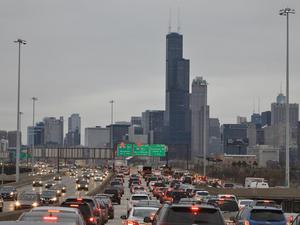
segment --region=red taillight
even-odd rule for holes
[[[95,217],[91,217],[90,219],[89,217],[89,221],[92,222],[96,222],[96,218]]]
[[[191,210],[194,212],[199,211],[199,207],[193,206],[192,205]]]
[[[82,201],[84,199],[80,198],[77,198],[77,201]]]
[[[44,215],[43,220],[48,221],[57,221],[58,218],[54,216],[45,216]]]
[[[289,218],[289,222],[292,223],[294,219],[293,216],[290,216]]]
[[[127,225],[139,225],[139,223],[135,221],[127,221]]]

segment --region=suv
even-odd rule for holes
[[[109,188],[105,189],[104,194],[109,194],[112,202],[115,202],[119,204],[120,206],[121,202],[121,195],[119,189],[111,187],[112,188]]]
[[[172,225],[177,225],[181,224],[188,225],[198,224],[209,225],[225,225],[223,217],[219,209],[213,206],[209,205],[196,205],[192,204],[186,205],[174,204],[172,205],[164,205],[157,213],[154,217],[152,222],[151,218],[147,217],[144,220],[145,223],[153,222],[153,225],[161,225],[165,224]]]
[[[260,225],[286,225],[286,219],[284,215],[284,212],[280,209],[275,207],[255,206],[246,206],[245,208],[241,210],[237,216],[234,221],[236,225],[242,224],[255,225],[259,224]]]

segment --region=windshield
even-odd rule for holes
[[[21,196],[20,194],[19,200],[32,201],[38,200],[37,199],[37,195],[33,194],[22,194]]]
[[[199,191],[201,192],[196,192],[196,195],[201,196],[208,196],[209,195],[208,192],[207,192]]]
[[[132,196],[131,200],[148,200],[148,196]]]
[[[142,218],[149,217],[154,214],[156,213],[157,209],[141,209],[137,208],[135,209],[134,209],[133,213],[133,217],[137,217]]]
[[[275,221],[285,221],[285,218],[283,212],[279,210],[259,209],[261,210],[256,210],[255,209],[251,211],[251,214],[250,219],[256,221],[268,221],[270,222]]]
[[[174,225],[183,225],[181,224],[188,225],[197,224],[218,225],[224,225],[223,219],[222,219],[221,215],[218,210],[214,209],[210,209],[202,208],[197,211],[192,211],[192,209],[188,207],[174,207],[168,210],[164,223],[165,222]]]
[[[251,205],[251,204],[253,201],[248,200],[250,201],[246,200],[242,200],[241,202],[240,200],[240,205],[247,205],[245,206]]]
[[[239,210],[238,205],[236,201],[222,200],[218,201],[217,200],[217,204],[218,204],[221,211],[230,212],[240,211]]]

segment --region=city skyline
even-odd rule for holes
[[[22,117],[22,130],[24,134],[32,119],[31,97],[36,95],[39,99],[36,105],[36,122],[46,117],[63,115],[66,119],[72,112],[78,112],[82,117],[82,128],[98,125],[104,126],[110,123],[110,111],[109,100],[114,99],[116,103],[115,116],[117,120],[128,120],[133,115],[139,115],[146,110],[164,110],[165,100],[164,96],[165,78],[165,37],[168,28],[169,8],[173,7],[173,30],[176,31],[176,10],[177,4],[141,1],[152,9],[159,6],[157,19],[147,13],[138,23],[125,16],[137,15],[146,7],[134,0],[128,6],[118,1],[125,9],[116,12],[122,14],[115,18],[114,25],[125,33],[123,40],[111,27],[100,28],[98,32],[91,27],[84,27],[85,23],[92,25],[89,20],[98,18],[97,23],[106,25],[101,19],[110,18],[116,6],[116,1],[105,5],[110,9],[108,14],[94,6],[99,6],[97,2],[92,2],[91,6],[84,5],[82,1],[76,1],[75,6],[84,6],[83,12],[86,17],[79,27],[84,30],[84,36],[70,25],[82,17],[76,16],[76,7],[68,14],[69,18],[65,18],[61,11],[57,11],[58,19],[64,18],[65,24],[58,24],[55,18],[50,22],[51,9],[59,4],[40,5],[45,15],[40,22],[33,21],[38,12],[31,11],[32,4],[38,4],[37,1],[30,1],[25,8],[11,8],[15,1],[1,1],[1,26],[5,28],[1,39],[0,72],[5,81],[0,85],[0,129],[15,130],[17,54],[17,49],[12,43],[15,38],[23,38],[29,42],[22,50],[22,59],[21,110],[25,113]],[[236,1],[230,1],[238,15],[231,15],[224,9],[210,12],[211,21],[200,21],[207,15],[201,7],[209,7],[208,1],[197,2],[193,1],[185,4],[179,3],[181,10],[181,32],[184,36],[184,56],[191,60],[190,82],[197,76],[202,76],[209,82],[208,103],[211,107],[211,117],[218,117],[222,123],[233,123],[238,115],[250,117],[253,107],[253,99],[261,98],[261,111],[270,110],[270,106],[279,92],[280,83],[284,81],[285,58],[284,47],[284,20],[278,16],[278,10],[286,6],[286,1],[272,1],[272,6],[258,1],[249,2],[243,1],[248,7]],[[291,20],[291,103],[300,103],[300,91],[296,90],[300,68],[296,62],[299,57],[300,33],[295,25],[298,20],[297,13]],[[116,54],[131,49],[130,59],[126,60]],[[300,5],[295,1],[291,1],[289,6],[298,9]],[[43,31],[35,32],[30,29],[29,23]],[[118,25],[117,21],[124,17],[128,23]],[[113,68],[115,59],[119,64],[120,70]],[[13,9],[19,11],[17,19],[14,13],[8,13]],[[134,28],[138,26],[143,31],[134,33]],[[95,59],[104,48],[105,52],[99,59]],[[101,41],[111,42],[106,48]],[[233,18],[238,16],[241,21],[241,25]],[[207,28],[216,24],[216,31]],[[222,27],[222,17],[228,30]],[[231,104],[221,105],[227,101],[234,102]],[[199,27],[199,32],[194,31],[193,27]],[[218,32],[224,40],[217,38]],[[131,11],[131,5],[138,7]],[[230,48],[235,51],[228,55]],[[86,39],[90,39],[92,43],[86,43]],[[67,26],[69,33],[63,31]],[[20,24],[16,25],[17,20],[21,20]],[[104,14],[97,15],[98,10]],[[48,27],[55,24],[57,28]],[[61,5],[66,6],[67,0]],[[43,39],[50,33],[49,38]],[[56,28],[59,32],[55,35]],[[201,14],[196,10],[197,6]],[[128,46],[122,46],[128,42]]]

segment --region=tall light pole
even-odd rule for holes
[[[36,97],[32,97],[33,105],[33,115],[32,130],[33,131],[32,136],[32,155],[31,153],[32,160],[31,165],[32,163],[32,172],[34,172],[34,155],[35,139],[35,102],[39,99]]]
[[[289,132],[290,128],[289,119],[289,14],[295,14],[295,10],[294,9],[286,8],[280,10],[279,15],[284,16],[286,16],[286,106],[285,104],[286,108],[286,158],[285,179],[286,187],[289,188],[290,186],[290,178],[289,151]]]
[[[19,182],[20,178],[20,172],[19,168],[20,160],[20,122],[20,76],[21,70],[20,66],[21,62],[21,45],[25,45],[26,43],[26,41],[21,39],[17,39],[14,43],[18,43],[18,81],[17,100],[17,131],[16,150],[16,182]]]
[[[109,102],[111,105],[111,119],[110,134],[110,139],[111,147],[110,145],[113,155],[113,170],[115,173],[115,154],[113,140],[113,112],[114,100],[112,100]]]

